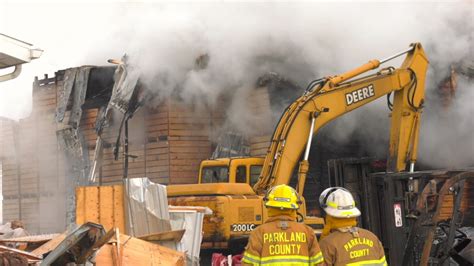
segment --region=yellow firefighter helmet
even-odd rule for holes
[[[265,196],[263,200],[265,201],[265,206],[268,207],[284,209],[292,209],[296,210],[299,209],[299,205],[301,204],[301,200],[298,194],[295,189],[287,185],[277,185],[269,190]]]

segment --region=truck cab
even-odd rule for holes
[[[234,157],[232,158],[222,158],[205,160],[201,162],[200,167],[198,183],[200,184],[217,183],[246,183],[252,186],[257,182],[264,162],[264,157]]]

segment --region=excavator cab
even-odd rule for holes
[[[245,183],[252,186],[257,182],[263,166],[264,158],[262,157],[234,157],[230,158],[220,158],[201,161],[199,176],[199,184],[220,183]]]

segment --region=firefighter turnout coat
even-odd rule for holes
[[[378,238],[371,232],[367,230],[355,227],[354,227],[346,231],[333,230],[327,237],[323,238],[320,242],[321,249],[324,255],[324,259],[327,265],[331,265],[340,266],[338,265],[359,266],[369,265],[374,266],[387,266],[383,247]]]
[[[311,228],[295,221],[291,217],[284,215],[269,218],[266,222],[255,229],[251,234],[242,261],[244,265],[316,265],[323,262],[323,257],[316,236]]]

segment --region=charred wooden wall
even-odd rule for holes
[[[77,173],[71,173],[67,156],[61,146],[57,132],[64,128],[64,123],[58,123],[56,118],[58,105],[61,100],[60,88],[64,85],[64,71],[58,71],[55,77],[36,80],[33,86],[33,108],[30,116],[17,122],[6,119],[0,119],[0,161],[2,165],[3,181],[3,215],[4,221],[19,219],[24,221],[27,229],[32,233],[62,232],[71,219],[71,199],[75,187],[80,182],[74,177]],[[197,181],[199,165],[201,161],[210,157],[215,147],[214,140],[225,120],[227,103],[223,101],[212,108],[185,104],[175,99],[169,98],[160,102],[147,104],[138,110],[129,121],[129,156],[128,177],[148,177],[154,182],[165,184],[193,183]],[[102,135],[104,141],[103,158],[96,183],[113,184],[121,182],[124,171],[123,140],[119,146],[119,158],[115,161],[113,151],[119,132],[118,123],[121,117],[112,117],[110,126],[104,128]],[[91,104],[87,98],[83,107],[79,127],[87,148],[85,152],[90,162],[93,160],[97,137],[96,126],[100,111],[101,104]],[[257,90],[249,99],[251,107],[267,120],[269,115],[268,90],[264,87]],[[266,131],[259,131],[255,137],[251,137],[252,144],[251,155],[265,155],[272,128]],[[65,119],[71,116],[71,99],[65,114]]]
[[[213,130],[220,125],[221,118],[215,110],[205,109],[199,110],[170,99],[169,99],[154,107],[145,107],[138,111],[129,122],[129,162],[128,177],[148,177],[154,182],[165,184],[196,183],[200,161],[209,158],[212,152],[213,145],[210,136]],[[106,142],[102,166],[99,170],[99,179],[103,184],[120,182],[123,178],[124,156],[119,153],[119,160],[114,159],[113,150],[118,134],[118,129],[114,127],[108,127],[102,135]],[[90,155],[95,147],[96,134],[89,134],[88,138]]]

